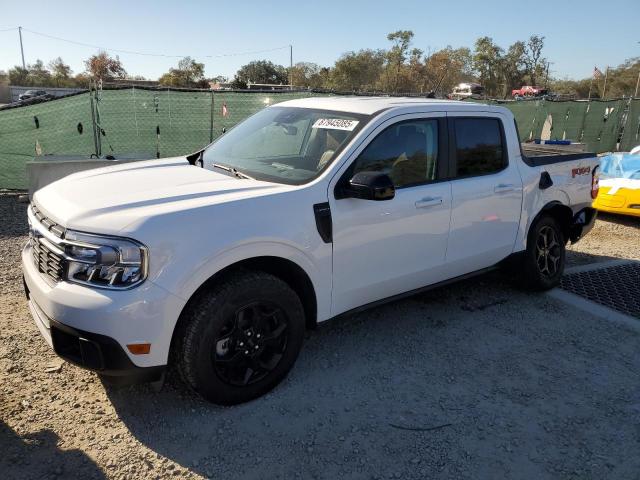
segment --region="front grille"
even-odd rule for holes
[[[50,231],[56,236],[60,238],[63,236],[65,229],[61,226],[52,221],[45,216],[38,208],[35,204],[31,205],[32,212],[35,217],[44,227]]]
[[[51,247],[49,241],[43,238],[38,232],[38,228],[32,228],[29,234],[30,241],[34,263],[38,271],[55,282],[63,280],[65,272],[65,261],[62,255]],[[44,216],[36,206],[32,204],[31,206],[33,215],[41,225],[55,236],[61,238],[65,229]]]
[[[32,251],[34,262],[40,273],[44,274],[57,283],[64,278],[64,258],[51,250],[41,239],[36,236],[32,236],[31,241]]]

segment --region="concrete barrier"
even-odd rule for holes
[[[36,157],[31,161],[26,164],[28,183],[29,181],[29,198],[31,199],[36,191],[45,186],[71,174],[92,169],[132,162],[153,159],[156,154],[131,154],[129,155],[120,155],[114,159],[98,158],[89,158],[86,156],[57,156],[49,155],[41,157]]]

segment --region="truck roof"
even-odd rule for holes
[[[281,106],[338,111],[370,115],[382,110],[410,106],[418,106],[435,111],[471,111],[475,110],[489,112],[503,112],[507,110],[503,107],[493,106],[480,103],[449,100],[431,99],[408,97],[391,97],[377,96],[373,97],[357,96],[327,96],[323,97],[316,97],[286,101],[275,105]]]

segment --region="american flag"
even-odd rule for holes
[[[223,103],[222,108],[222,115],[223,117],[227,117],[228,115],[228,111],[226,103]]]
[[[603,73],[596,67],[594,67],[593,74],[593,78],[595,79],[599,79],[602,77]]]

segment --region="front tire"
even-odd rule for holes
[[[243,271],[234,274],[202,295],[188,307],[178,342],[177,363],[183,380],[203,397],[217,404],[230,405],[246,402],[267,393],[285,378],[295,362],[302,345],[305,328],[304,311],[299,297],[284,281],[268,273]]]
[[[565,240],[563,232],[558,223],[553,217],[543,215],[530,230],[528,237],[527,248],[524,261],[524,279],[528,287],[535,290],[549,290],[559,285],[565,268],[566,256]]]

